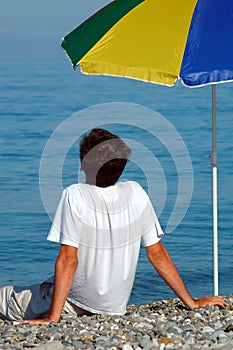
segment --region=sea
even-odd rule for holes
[[[103,127],[122,137],[131,147],[132,155],[120,181],[131,180],[139,182],[149,194],[164,232],[162,243],[166,246],[188,289],[194,298],[214,294],[212,206],[212,90],[211,86],[190,89],[177,82],[173,88],[125,78],[82,74],[78,69],[74,71],[68,59],[62,55],[60,59],[0,60],[0,115],[1,121],[0,150],[0,215],[1,219],[0,238],[0,287],[6,285],[28,285],[42,282],[53,274],[55,261],[60,246],[46,240],[62,189],[71,184],[84,181],[79,162],[79,139],[93,127]],[[233,293],[233,269],[232,265],[233,235],[232,221],[233,213],[233,140],[233,83],[217,84],[218,210],[218,268],[219,294],[226,295]],[[129,303],[142,304],[175,296],[169,287],[163,282],[147,259],[143,245],[140,252],[135,280]]]

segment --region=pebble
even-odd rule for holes
[[[52,341],[54,342],[48,342],[44,344],[40,345],[35,348],[38,350],[63,350],[64,348],[62,344],[63,343],[61,343],[57,341]]]
[[[233,296],[229,295],[224,298],[228,302],[228,306],[224,309],[214,306],[209,306],[194,311],[186,310],[178,299],[169,298],[168,300],[154,301],[152,303],[138,306],[132,305],[128,306],[126,314],[122,316],[98,315],[78,317],[66,314],[62,315],[60,323],[52,323],[48,325],[43,325],[19,324],[18,322],[0,321],[0,349],[18,350],[23,349],[50,350],[79,350],[83,349],[90,350],[94,349],[101,350],[193,350],[201,349],[216,350],[233,350]]]

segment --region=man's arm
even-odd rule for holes
[[[71,287],[76,269],[78,264],[77,252],[77,248],[65,245],[61,245],[60,252],[57,259],[55,267],[54,288],[54,293],[50,309],[49,317],[50,321],[58,322],[60,320],[60,316]]]
[[[59,322],[62,311],[73,281],[74,276],[78,263],[77,252],[77,248],[70,246],[65,245],[61,245],[60,250],[55,266],[54,289],[53,299],[51,303],[49,315],[47,318],[42,319],[30,320],[26,320],[22,323],[31,323],[35,324],[53,322]]]
[[[192,309],[199,307],[203,307],[208,304],[211,305],[218,305],[222,307],[226,306],[227,304],[221,296],[208,296],[201,298],[197,299],[193,299],[185,286],[183,281],[172,260],[168,252],[164,246],[159,242],[150,246],[146,247],[147,257],[158,273],[176,294],[185,305],[187,308]]]

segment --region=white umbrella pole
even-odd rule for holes
[[[212,187],[213,193],[213,247],[214,279],[214,296],[218,295],[218,215],[217,192],[217,160],[216,137],[216,84],[215,84],[213,85],[212,86],[212,183],[213,189]]]

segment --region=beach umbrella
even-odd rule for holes
[[[214,267],[214,294],[218,296],[218,228],[217,205],[217,162],[216,139],[216,83],[229,81],[233,80],[233,0],[114,0],[93,15],[62,39],[62,46],[68,55],[74,68],[78,65],[83,73],[92,74],[101,74],[131,78],[164,85],[173,86],[179,78],[185,86],[196,87],[212,84],[212,166],[213,188],[213,245]]]

